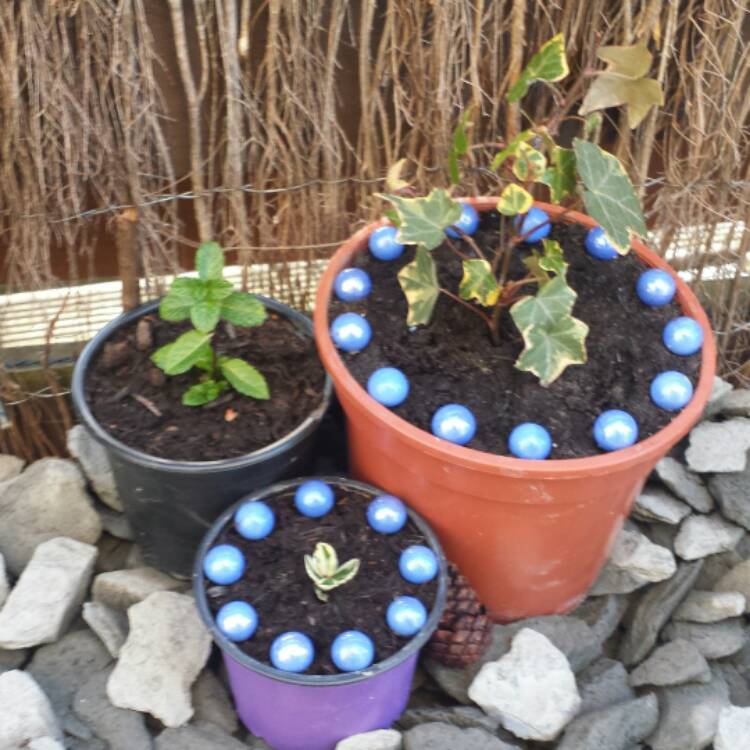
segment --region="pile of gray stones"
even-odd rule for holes
[[[750,750],[750,452],[750,391],[736,390],[717,377],[707,413],[675,455],[661,460],[616,540],[610,558],[584,603],[572,615],[538,617],[494,628],[491,646],[478,665],[459,671],[426,661],[417,672],[409,707],[394,727],[343,739],[336,750],[716,750]],[[189,584],[146,566],[125,518],[104,453],[79,426],[69,432],[70,461],[49,457],[26,467],[13,456],[0,456],[0,750],[268,750],[268,745],[238,724],[220,664],[191,598]]]

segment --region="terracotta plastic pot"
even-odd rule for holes
[[[634,251],[645,264],[668,271],[677,281],[677,299],[684,312],[699,322],[705,334],[699,379],[692,401],[663,430],[629,448],[612,453],[573,459],[537,461],[494,455],[451,444],[413,426],[373,400],[355,380],[340,357],[329,335],[328,306],[336,274],[351,264],[355,255],[366,248],[368,235],[380,224],[371,225],[356,233],[335,253],[320,282],[314,317],[315,338],[323,362],[332,379],[347,420],[350,465],[353,476],[382,487],[405,500],[426,518],[438,535],[449,558],[461,568],[495,619],[502,622],[533,616],[571,611],[582,599],[600,571],[616,535],[654,465],[690,430],[700,417],[709,396],[715,371],[716,347],[708,319],[693,293],[662,259],[640,242],[633,242]],[[469,200],[480,212],[494,208],[498,198],[485,197]],[[591,217],[568,211],[565,221],[594,227]],[[555,220],[564,212],[558,206],[537,203]]]

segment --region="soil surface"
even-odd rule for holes
[[[306,674],[339,674],[330,657],[330,647],[337,634],[354,628],[367,634],[375,644],[375,663],[382,661],[401,649],[410,640],[395,635],[386,624],[386,609],[397,595],[410,595],[420,599],[429,612],[432,608],[437,590],[437,578],[419,585],[406,582],[399,573],[398,564],[401,551],[412,544],[427,544],[425,538],[411,521],[398,534],[386,535],[375,532],[366,521],[366,509],[373,495],[335,488],[336,504],[332,511],[321,519],[310,519],[299,514],[294,506],[294,490],[270,499],[276,514],[276,525],[272,534],[262,540],[250,541],[240,536],[231,525],[217,537],[216,544],[229,543],[241,549],[248,563],[244,578],[230,586],[217,586],[205,581],[209,605],[214,614],[227,602],[240,599],[252,603],[258,614],[259,626],[252,638],[235,645],[252,657],[267,664],[270,647],[275,637],[286,631],[299,630],[308,635],[315,644],[316,658]],[[304,554],[312,554],[317,542],[326,542],[334,547],[341,563],[355,557],[361,560],[360,569],[355,578],[329,593],[329,602],[323,603],[315,596],[313,583],[304,570]]]
[[[218,354],[245,359],[265,375],[271,395],[270,400],[256,400],[229,389],[212,403],[199,407],[184,406],[181,402],[182,394],[200,379],[196,368],[180,376],[166,377],[150,360],[150,355],[159,347],[172,341],[191,327],[186,323],[168,323],[153,314],[118,332],[103,348],[87,376],[86,395],[93,413],[104,429],[125,444],[153,456],[176,460],[199,461],[221,460],[242,456],[264,447],[285,436],[303,422],[322,401],[325,378],[312,338],[288,319],[269,310],[267,320],[257,328],[241,328],[219,323],[212,343]]]
[[[355,378],[364,388],[371,373],[381,366],[401,368],[410,381],[410,396],[393,412],[428,432],[433,414],[443,404],[454,402],[466,405],[478,419],[477,434],[467,447],[507,456],[507,438],[515,425],[528,421],[539,423],[550,431],[553,441],[552,459],[579,457],[601,453],[591,436],[595,419],[604,410],[618,408],[632,413],[639,426],[639,441],[649,437],[672,421],[674,414],[655,407],[649,396],[651,379],[664,370],[681,371],[697,384],[701,353],[686,358],[670,353],[662,343],[662,329],[668,321],[682,313],[676,301],[662,308],[649,308],[638,299],[634,286],[645,267],[634,253],[606,262],[589,257],[584,248],[585,228],[555,224],[549,237],[561,243],[568,266],[569,285],[579,294],[572,313],[591,328],[587,339],[588,363],[570,366],[550,387],[542,388],[534,375],[517,370],[514,366],[524,344],[506,308],[501,318],[501,345],[493,346],[486,324],[475,314],[441,293],[430,325],[409,329],[406,325],[407,305],[396,275],[414,256],[414,249],[408,246],[399,260],[381,262],[365,251],[358,255],[354,264],[368,272],[374,289],[366,300],[355,303],[330,302],[330,318],[349,310],[366,315],[373,330],[371,344],[359,354],[340,353]],[[434,250],[441,286],[457,294],[462,274],[460,260],[445,244]],[[487,257],[493,257],[500,243],[500,216],[495,211],[484,213],[475,239]],[[521,261],[538,244],[515,248],[509,278],[521,278],[527,273]],[[464,241],[462,251],[471,253]],[[505,237],[514,234],[508,226]]]

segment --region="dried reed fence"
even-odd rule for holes
[[[472,103],[482,112],[473,134],[476,142],[491,142],[521,127],[524,113],[504,104],[504,92],[531,52],[557,31],[565,35],[573,70],[582,68],[596,44],[622,44],[645,38],[656,55],[652,74],[665,86],[666,104],[632,133],[611,114],[600,136],[628,162],[645,195],[655,245],[691,276],[711,312],[719,338],[723,372],[737,381],[750,383],[750,294],[747,287],[750,211],[748,7],[740,0],[367,0],[17,0],[0,3],[0,240],[7,289],[38,289],[58,285],[62,267],[73,282],[95,279],[97,258],[117,247],[120,271],[134,296],[133,278],[177,271],[189,256],[178,251],[213,236],[235,252],[242,267],[270,261],[309,261],[327,256],[358,222],[376,215],[379,206],[372,198],[388,166],[403,156],[413,161],[417,186],[443,181],[451,131],[461,110]],[[462,190],[467,194],[495,188],[477,153]],[[553,106],[552,94],[541,88],[529,105],[542,112]],[[317,278],[311,272],[305,291],[310,293]]]

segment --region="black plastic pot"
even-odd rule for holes
[[[118,317],[100,330],[84,349],[75,365],[71,387],[73,404],[80,421],[95,439],[105,448],[111,464],[120,498],[148,563],[162,570],[178,576],[189,577],[198,544],[215,519],[232,503],[247,494],[281,479],[305,474],[310,469],[316,435],[331,401],[331,380],[326,376],[323,401],[297,428],[278,441],[245,456],[219,461],[180,461],[154,457],[123,444],[105,431],[92,414],[86,399],[86,374],[101,348],[116,331],[158,308],[158,300],[143,305]],[[259,296],[267,308],[291,320],[305,336],[312,336],[312,323],[305,315],[277,301]]]

